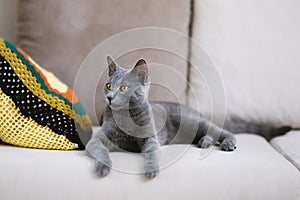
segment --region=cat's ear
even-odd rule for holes
[[[141,60],[138,60],[136,64],[132,70],[132,72],[136,74],[138,77],[139,82],[143,84],[147,83],[148,81],[148,69],[146,61],[143,59],[139,59]]]
[[[107,60],[109,71],[109,77],[110,77],[116,72],[118,67],[114,60],[113,59],[110,55],[107,55]]]

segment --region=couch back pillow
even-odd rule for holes
[[[94,47],[113,35],[129,29],[147,27],[160,27],[173,29],[187,35],[188,31],[190,8],[190,0],[179,0],[175,3],[171,0],[152,1],[142,0],[125,1],[119,0],[108,1],[100,0],[91,0],[87,1],[77,0],[23,0],[19,1],[18,16],[18,30],[17,41],[19,46],[25,50],[39,63],[54,72],[61,79],[71,86],[74,84],[77,72],[84,59]],[[187,66],[186,61],[178,56],[168,52],[149,49],[131,51],[116,61],[126,67],[132,67],[138,58],[142,57],[150,63],[157,63],[171,67],[176,72],[170,75],[170,70],[156,70],[152,71],[151,76],[159,84],[155,84],[150,92],[150,99],[155,100],[165,100],[174,101],[178,99],[181,103],[185,103],[185,93],[186,81],[177,81],[186,76]],[[106,71],[101,79],[95,95],[91,88],[97,86],[99,77],[95,77],[95,71],[100,68],[103,72],[106,67],[106,55],[98,55],[98,60],[92,60],[92,64],[94,70],[85,70],[88,74],[85,80],[80,83],[78,89],[77,94],[85,106],[87,111],[91,115],[93,123],[97,122],[94,112],[96,106],[97,113],[102,113],[104,100],[102,87],[105,79],[108,77]],[[176,45],[187,53],[187,49],[188,45],[187,41],[175,40],[170,40],[170,44]],[[104,52],[116,58],[123,55],[115,55],[111,52]],[[116,44],[115,48],[121,48],[122,44]],[[162,39],[160,35],[157,35],[156,39]],[[163,40],[168,41],[168,37]]]
[[[216,65],[215,65],[221,76],[224,83],[227,116],[253,122],[277,125],[291,125],[295,127],[300,127],[300,106],[299,102],[300,94],[300,59],[299,55],[300,37],[300,12],[299,14],[300,4],[297,0],[287,1],[275,0],[271,2],[266,0],[259,1],[219,0],[204,0],[200,1],[195,1],[194,10],[193,38],[202,45],[207,51]],[[197,102],[195,96],[190,91],[189,96],[190,105],[195,106],[199,103],[199,109],[208,116],[212,114],[210,95],[206,88],[204,79],[211,79],[209,76],[202,78],[196,70],[202,71],[206,67],[199,65],[191,69],[191,87],[196,90]],[[201,60],[201,54],[193,48],[192,53],[192,60]],[[221,115],[218,110],[214,110],[215,115]]]

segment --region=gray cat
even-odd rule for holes
[[[207,148],[218,143],[223,151],[232,151],[236,149],[236,141],[235,137],[229,130],[236,132],[248,132],[247,130],[257,133],[262,129],[258,126],[230,121],[225,122],[225,127],[227,130],[221,128],[202,117],[200,113],[188,107],[176,103],[158,102],[148,102],[149,78],[148,68],[145,60],[140,59],[132,69],[127,70],[121,67],[109,56],[107,57],[109,68],[109,78],[106,83],[104,89],[106,100],[106,105],[104,110],[102,127],[92,138],[88,143],[86,147],[86,153],[96,160],[96,171],[101,176],[105,176],[109,174],[112,164],[109,155],[109,151],[124,151],[139,152],[143,153],[144,159],[144,168],[146,176],[153,178],[157,176],[159,172],[160,149],[161,145],[180,143],[191,144],[196,144],[202,148]],[[277,135],[288,131],[289,126],[281,129],[263,128],[267,134],[265,138],[272,137],[270,133],[275,131]]]

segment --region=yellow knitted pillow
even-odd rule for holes
[[[44,69],[37,64],[21,49],[16,47],[7,41],[0,38],[0,139],[4,142],[18,146],[34,148],[67,150],[74,149],[84,149],[82,138],[90,138],[92,129],[91,122],[83,107],[72,90],[66,85],[60,81],[50,72]]]

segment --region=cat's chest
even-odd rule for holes
[[[116,137],[120,135],[125,135],[125,133],[119,128],[118,123],[116,123],[113,119],[109,119],[109,120],[104,121],[102,127],[102,128],[104,132],[107,136],[111,136],[112,138],[112,136]]]
[[[118,127],[117,123],[113,121],[107,121],[103,123],[102,129],[104,133],[110,141],[111,142],[119,148],[119,149],[132,152],[139,152],[141,151],[141,147],[143,143],[143,138],[135,137],[127,133]]]
[[[118,137],[131,138],[128,136],[137,136],[137,131],[136,124],[129,119],[128,118],[120,117],[115,117],[104,121],[103,127],[104,131],[104,132],[112,137]]]
[[[117,137],[119,135],[126,135],[131,137],[140,138],[145,138],[153,136],[154,130],[153,122],[154,121],[150,120],[150,116],[149,113],[140,113],[135,115],[131,112],[127,111],[128,112],[111,112],[104,118],[105,128],[110,135],[113,135]]]

